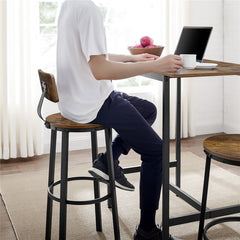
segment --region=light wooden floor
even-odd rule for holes
[[[35,157],[26,159],[11,159],[7,161],[1,160],[0,161],[1,166],[0,171],[0,175],[9,175],[18,173],[22,173],[28,171],[36,171],[44,169],[48,169],[48,155],[43,155]],[[17,240],[11,222],[9,218],[3,201],[1,196],[0,198],[0,239],[7,240]],[[205,159],[205,155],[203,152],[202,144],[204,139],[212,135],[204,135],[202,136],[198,136],[193,138],[183,139],[181,142],[182,151],[188,151],[193,153]],[[73,166],[78,165],[84,162],[89,161],[89,150],[83,150],[79,151],[72,151],[70,154],[71,160],[69,164]],[[240,176],[240,172],[238,168],[224,164],[219,163],[218,165],[227,169],[233,173]],[[170,147],[171,152],[175,152],[174,141],[172,141],[171,144],[171,149]],[[56,164],[59,164],[60,160],[60,154],[57,154],[56,159]],[[81,159],[81,161],[78,160]]]

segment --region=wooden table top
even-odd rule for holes
[[[212,69],[191,69],[193,70],[186,69],[182,69],[178,72],[173,73],[167,72],[162,73],[163,75],[168,76],[172,78],[179,78],[185,77],[183,78],[190,77],[195,77],[212,76],[216,76],[235,75],[240,75],[240,64],[230,63],[204,59],[203,62],[206,63],[215,63],[219,65],[216,68]]]

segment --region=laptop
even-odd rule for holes
[[[213,65],[208,63],[202,63],[202,62],[207,45],[212,31],[213,27],[209,27],[191,26],[184,26],[181,33],[175,52],[175,55],[186,54],[196,54],[197,62],[197,67],[203,67],[201,68],[207,67],[205,68],[213,67]]]

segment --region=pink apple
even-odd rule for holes
[[[151,45],[146,46],[146,48],[155,48],[159,46],[155,45],[151,44]]]
[[[149,46],[147,45],[152,45],[153,43],[153,38],[152,40],[149,36],[145,36],[141,38],[140,41],[141,45],[144,47]]]
[[[133,46],[133,48],[143,48],[142,45],[135,45],[137,46]]]

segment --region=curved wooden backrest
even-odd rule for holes
[[[59,99],[56,84],[54,76],[52,74],[41,71],[43,70],[38,70],[39,78],[40,78],[40,82],[42,90],[43,92],[46,85],[46,92],[45,97],[49,100],[56,103],[57,101],[58,103]]]

